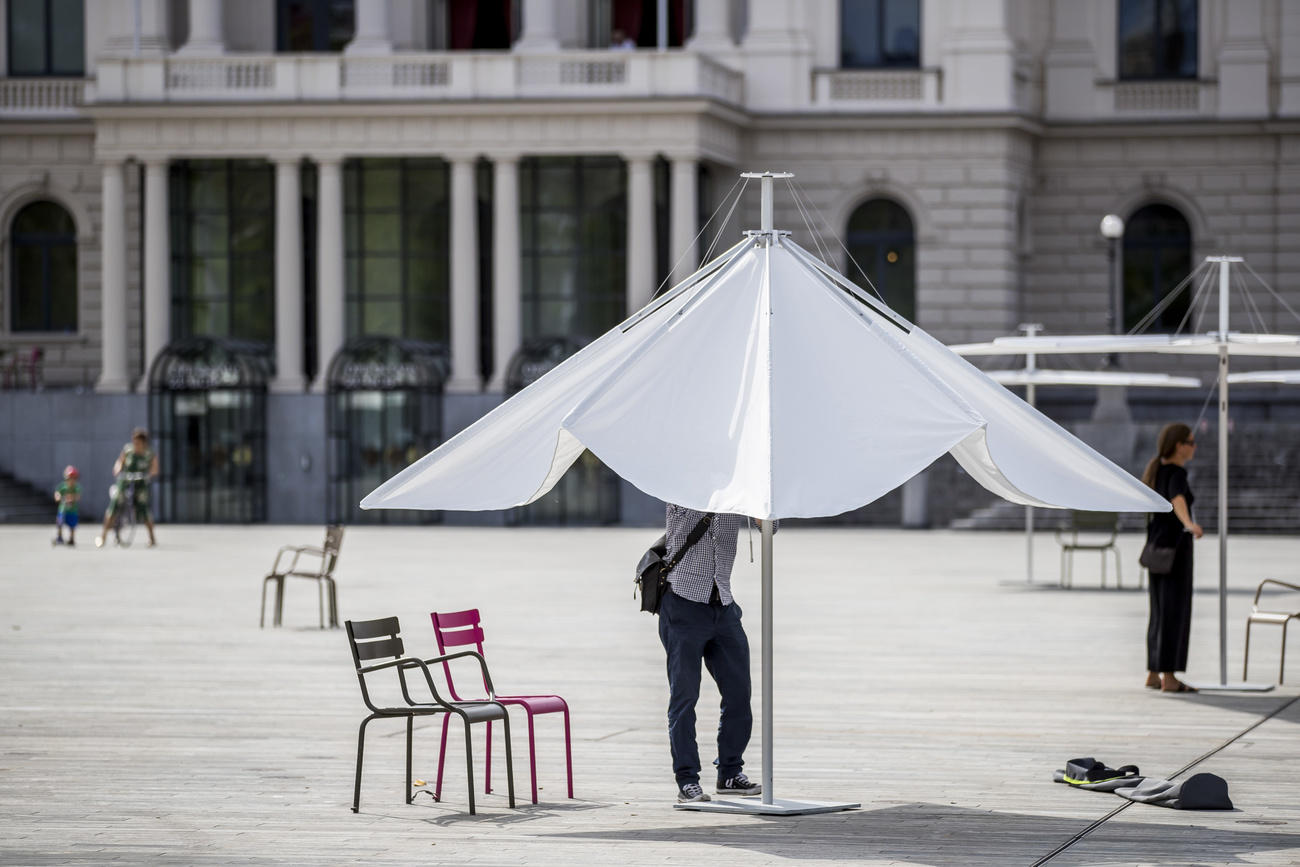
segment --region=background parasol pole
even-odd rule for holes
[[[1218,424],[1218,504],[1219,572],[1219,604],[1220,686],[1227,683],[1227,621],[1226,604],[1227,600],[1228,470],[1229,463],[1228,446],[1228,388],[1229,358],[1227,340],[1229,321],[1229,263],[1233,259],[1225,256],[1218,258],[1219,271]]]
[[[1034,558],[1034,506],[1025,506],[1026,557],[1026,584],[1033,584]],[[1023,331],[1027,337],[1033,338],[1045,327],[1039,323],[1024,323],[1019,326],[1019,330]],[[1036,386],[1029,381],[1026,385],[1026,401],[1030,407],[1036,407]],[[1036,368],[1036,354],[1032,352],[1026,352],[1026,371],[1031,374]]]

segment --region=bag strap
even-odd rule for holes
[[[701,540],[713,516],[711,513],[706,513],[690,532],[683,547],[671,561],[666,564],[666,572],[670,571],[676,566],[678,562],[693,546]]]

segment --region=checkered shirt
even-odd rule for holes
[[[715,514],[703,536],[681,559],[668,576],[674,593],[686,599],[701,603],[708,603],[715,584],[722,604],[728,605],[733,602],[730,579],[737,550],[738,531],[749,520],[744,516],[732,514]],[[685,546],[688,536],[705,513],[668,503],[666,510],[666,529],[668,557],[670,561]]]

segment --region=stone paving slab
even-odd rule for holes
[[[1133,805],[1054,858],[1052,865],[1201,864],[1294,865],[1300,858],[1300,703],[1293,685],[1268,694],[1162,695],[1142,689],[1146,593],[1097,589],[1094,562],[1080,556],[1073,591],[1023,585],[1023,535],[787,527],[776,544],[775,790],[778,797],[861,801],[860,811],[780,819],[676,812],[665,730],[663,660],[653,621],[631,599],[631,567],[655,533],[640,529],[350,528],[338,570],[343,618],[401,617],[408,650],[436,654],[428,611],[479,607],[484,614],[489,661],[501,692],[557,692],[572,704],[576,800],[566,799],[559,720],[538,719],[540,804],[530,805],[523,717],[515,725],[517,809],[506,807],[498,733],[494,794],[479,796],[480,815],[467,816],[462,741],[451,737],[442,804],[423,794],[403,804],[403,725],[379,721],[371,725],[360,814],[349,812],[357,726],[363,714],[343,632],[317,630],[315,592],[306,584],[290,586],[283,629],[257,628],[260,582],[280,544],[320,542],[311,527],[161,527],[159,549],[92,549],[52,549],[44,528],[0,527],[0,864],[609,863],[1031,865],[1123,802],[1051,783],[1050,772],[1072,756],[1091,755],[1165,777],[1281,707],[1283,711],[1197,766],[1228,778],[1236,811],[1197,814]],[[1300,538],[1235,538],[1231,546],[1230,675],[1239,674],[1242,628],[1254,586],[1264,575],[1295,575]],[[1199,543],[1190,678],[1217,678],[1217,549],[1209,537]],[[758,663],[758,571],[743,537],[736,582]],[[435,776],[439,725],[417,726],[415,775],[431,782]],[[1275,675],[1278,640],[1274,630],[1257,633],[1255,679]],[[700,741],[707,756],[718,698],[708,683],[700,704]],[[1141,538],[1120,539],[1132,588]],[[1055,546],[1047,534],[1037,540],[1038,561],[1055,570]],[[761,774],[757,724],[747,771]],[[482,734],[474,747],[481,776]]]

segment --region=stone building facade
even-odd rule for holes
[[[45,487],[68,461],[84,465],[93,492],[107,486],[107,466],[133,424],[165,425],[193,491],[163,497],[177,519],[319,521],[336,516],[338,501],[479,416],[513,390],[510,372],[604,330],[698,263],[743,169],[793,171],[797,188],[778,195],[776,221],[851,277],[861,268],[922,327],[948,343],[992,338],[1033,320],[1052,333],[1098,332],[1110,327],[1110,276],[1099,218],[1116,213],[1147,234],[1123,243],[1122,286],[1134,310],[1172,286],[1174,271],[1220,251],[1242,255],[1279,296],[1260,288],[1233,315],[1281,332],[1300,329],[1287,307],[1300,307],[1300,5],[1279,0],[1051,0],[672,0],[661,28],[655,4],[617,0],[362,0],[336,4],[213,0],[98,0],[81,4],[0,1],[0,233],[0,369],[0,470]],[[158,394],[180,386],[150,380],[159,357],[190,351],[207,338],[261,358],[262,381],[240,381],[262,408],[255,437],[212,446],[241,398],[211,357],[188,369],[187,389],[235,396],[174,399],[162,419]],[[570,508],[484,520],[647,520],[655,505],[624,486],[611,502],[577,489]],[[400,391],[430,344],[439,356],[437,403],[369,395]],[[720,239],[734,238],[757,218],[757,191],[747,189]],[[426,346],[387,348],[386,362],[345,355],[369,337]],[[227,514],[217,500],[259,485],[262,508]],[[1265,389],[1245,394],[1274,419],[1289,412],[1287,395]],[[1086,416],[1092,395],[1067,391],[1055,400],[1063,417]],[[58,205],[64,229],[31,230],[42,202]],[[404,407],[372,432],[366,408],[396,403]],[[36,262],[67,262],[75,252],[74,283]],[[1152,396],[1172,413],[1201,398]],[[377,370],[330,384],[330,370]],[[1133,367],[1168,369],[1168,361],[1133,358]],[[78,7],[80,28],[56,15]]]

